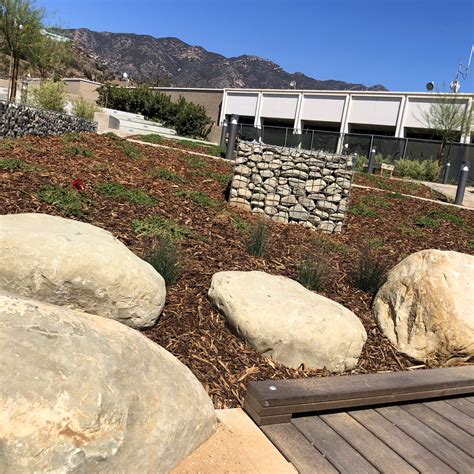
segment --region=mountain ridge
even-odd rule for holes
[[[289,89],[291,81],[296,81],[296,88],[301,89],[328,90],[387,90],[382,84],[371,86],[330,79],[320,80],[307,76],[301,72],[290,73],[271,60],[254,55],[246,54],[233,57],[226,57],[222,54],[210,51],[201,46],[191,45],[176,37],[157,38],[153,36],[133,33],[98,32],[85,28],[63,30],[63,33],[72,39],[76,48],[87,54],[117,76],[121,76],[126,71],[134,82],[143,82],[152,85],[183,87],[226,88]]]

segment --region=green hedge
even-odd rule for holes
[[[188,101],[181,96],[177,102],[173,102],[168,95],[151,89],[147,86],[139,86],[135,88],[126,88],[105,84],[98,89],[99,95],[98,104],[101,106],[132,113],[142,114],[148,119],[159,122],[166,126],[174,128],[179,135],[194,138],[206,138],[210,131],[211,120],[207,115],[204,107]]]

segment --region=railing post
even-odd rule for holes
[[[226,142],[227,130],[227,120],[224,119],[222,126],[221,133],[220,141],[220,145],[221,147],[225,147]]]
[[[409,139],[407,138],[405,138],[405,141],[402,155],[402,159],[405,159],[407,150],[408,142]]]
[[[236,115],[232,115],[229,127],[229,138],[227,144],[226,155],[226,159],[230,161],[233,159],[233,153],[235,145],[237,135],[238,127],[238,116]]]
[[[469,167],[468,162],[464,161],[462,165],[460,174],[459,176],[458,185],[455,198],[455,204],[458,205],[462,205],[462,204],[464,197],[467,181],[469,173]]]
[[[284,147],[286,147],[287,142],[288,128],[285,128],[285,136]]]
[[[369,158],[368,162],[367,169],[368,174],[372,174],[374,173],[375,161],[375,157],[376,149],[374,146],[372,149],[372,146],[369,152]]]
[[[448,161],[445,166],[444,169],[443,177],[442,182],[443,184],[447,184],[448,182],[450,170],[450,166],[451,166],[450,162]]]

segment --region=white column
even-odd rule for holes
[[[471,129],[472,127],[472,123],[470,123],[474,118],[474,111],[472,110],[473,104],[473,99],[469,97],[467,104],[466,103],[465,116],[465,120],[467,120],[468,126],[469,124]],[[471,130],[468,130],[468,133],[463,133],[460,140],[461,143],[469,144],[471,140]],[[470,114],[471,115],[471,119],[470,121],[468,115]]]
[[[348,120],[352,98],[352,94],[349,94],[345,96],[345,99],[341,118],[340,135],[338,141],[338,145],[336,151],[338,154],[342,153],[342,148],[343,144],[342,135],[348,132]]]
[[[301,122],[301,118],[303,106],[303,97],[304,99],[303,93],[299,93],[298,98],[296,109],[294,125],[294,131],[301,131],[302,127]]]
[[[223,95],[223,99],[221,108],[221,112],[219,122],[219,126],[222,126],[223,123],[225,118],[226,112],[227,96],[227,92],[224,88]]]
[[[260,118],[262,104],[263,98],[263,94],[264,93],[260,92],[258,94],[256,108],[255,114],[254,127],[259,128],[261,128],[261,116]]]
[[[402,96],[400,104],[397,119],[396,126],[395,137],[400,138],[404,138],[404,126],[408,101],[407,96]]]

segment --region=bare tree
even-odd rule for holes
[[[451,142],[458,141],[462,136],[466,134],[470,135],[473,115],[473,108],[471,103],[462,102],[453,95],[455,94],[444,93],[439,99],[432,103],[428,111],[422,111],[422,117],[428,128],[434,130],[437,135],[441,137],[441,142],[438,154],[438,160],[440,164],[443,160],[444,150],[447,144]]]
[[[1,12],[0,23],[0,34],[2,37],[6,53],[10,55],[10,91],[9,100],[13,101],[16,96],[17,85],[19,72],[20,58],[25,55],[39,40],[41,35],[42,19],[44,14],[42,9],[36,7],[34,0],[0,0],[0,8]]]

